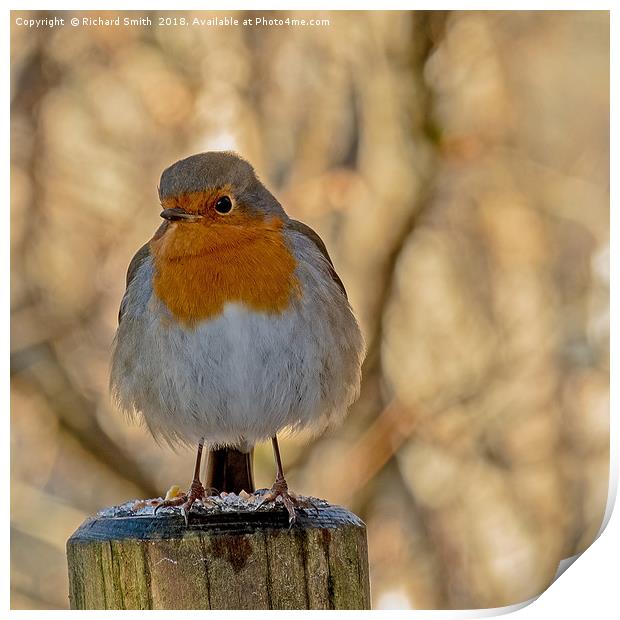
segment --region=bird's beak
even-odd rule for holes
[[[196,214],[192,214],[187,212],[182,209],[177,207],[178,208],[168,208],[163,210],[160,214],[161,217],[169,221],[194,222],[201,220],[203,216]]]

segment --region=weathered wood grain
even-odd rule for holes
[[[189,528],[179,515],[95,517],[87,520],[67,542],[70,605],[72,609],[370,609],[370,593],[365,525],[357,516],[338,506],[326,506],[317,510],[302,511],[295,526],[288,530],[286,513],[280,510],[265,512],[238,512],[209,515],[192,513]]]

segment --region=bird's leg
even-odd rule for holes
[[[182,509],[186,524],[187,526],[189,512],[193,504],[197,499],[204,500],[206,493],[204,488],[200,480],[200,470],[204,440],[202,437],[198,445],[194,474],[194,476],[188,492],[177,497],[165,500],[156,507],[154,512],[156,514],[159,509],[165,507],[182,505]]]
[[[270,490],[261,500],[257,506],[257,508],[267,502],[273,501],[280,497],[289,515],[289,525],[293,525],[297,519],[295,511],[295,507],[306,507],[311,504],[297,497],[293,492],[288,490],[288,485],[284,477],[282,463],[276,435],[272,439],[272,444],[276,466],[276,477],[273,485]]]

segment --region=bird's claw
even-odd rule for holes
[[[313,501],[308,498],[301,498],[291,491],[289,491],[285,478],[276,478],[276,480],[268,493],[264,495],[257,505],[255,509],[259,508],[266,503],[276,501],[279,496],[289,515],[289,528],[293,526],[297,520],[296,508],[304,508],[313,507],[318,512],[318,507]]]
[[[154,508],[154,515],[156,515],[159,509],[166,507],[181,506],[181,510],[183,515],[186,526],[188,525],[191,508],[195,501],[199,499],[204,502],[208,496],[202,484],[199,480],[193,480],[188,492],[174,498],[164,500]],[[209,489],[209,491],[214,491],[213,489]]]

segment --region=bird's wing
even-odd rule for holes
[[[118,321],[120,325],[124,310],[124,305],[127,289],[135,276],[139,268],[145,259],[150,256],[150,241],[141,247],[133,257],[129,265],[126,277],[126,290],[120,305],[118,317]],[[158,239],[164,234],[168,227],[169,223],[164,221],[157,230],[151,241]]]
[[[338,285],[347,299],[346,290],[342,281],[335,270],[334,266],[324,243],[318,234],[310,227],[302,222],[295,220],[288,220],[287,227],[304,235],[312,241],[320,251],[330,266],[330,271],[333,279]]]
[[[120,324],[123,314],[127,289],[135,276],[139,268],[143,262],[150,254],[149,242],[148,242],[142,246],[133,257],[129,265],[126,277],[126,290],[120,305],[118,316],[118,323]]]

